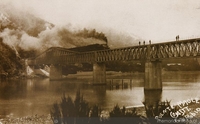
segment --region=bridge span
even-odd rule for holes
[[[145,63],[145,74],[144,89],[162,89],[162,60],[167,59],[173,58],[177,58],[200,57],[200,38],[196,38],[194,39],[190,39],[175,41],[165,42],[153,44],[152,43],[134,46],[121,48],[101,50],[96,51],[80,52],[72,51],[68,49],[59,47],[52,47],[48,49],[39,55],[33,60],[29,60],[28,65],[50,65],[50,80],[56,80],[62,78],[62,66],[67,64],[82,63],[93,63],[93,84],[106,84],[106,69],[105,62],[112,61],[141,61]]]

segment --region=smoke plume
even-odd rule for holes
[[[20,10],[11,5],[0,5],[0,13],[1,17],[0,24],[0,37],[4,38],[3,39],[3,42],[11,46],[22,49],[26,51],[34,50],[35,51],[41,52],[50,47],[61,47],[70,48],[79,46],[83,46],[93,44],[105,44],[108,42],[110,46],[114,47],[118,47],[114,45],[116,44],[122,46],[126,46],[126,45],[130,46],[131,40],[134,40],[130,37],[126,37],[126,35],[117,34],[115,33],[113,34],[109,32],[107,32],[107,37],[104,33],[100,32],[100,33],[94,29],[89,30],[85,29],[76,31],[72,30],[71,28],[67,26],[63,27],[59,27],[54,25],[39,18],[31,14],[26,11]]]

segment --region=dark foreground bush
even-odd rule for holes
[[[123,107],[121,110],[120,108],[117,104],[110,113],[110,118],[109,123],[114,124],[144,124],[142,123],[148,124],[148,119],[142,116],[137,114],[136,108],[134,108],[130,110],[126,110],[126,109],[123,105]]]
[[[121,110],[120,107],[118,105],[114,106],[113,110],[109,112],[107,111],[103,111],[96,105],[92,106],[94,107],[89,107],[88,103],[83,99],[83,96],[81,96],[79,90],[76,95],[74,102],[69,95],[67,98],[64,94],[63,96],[60,103],[55,103],[52,108],[51,111],[51,117],[54,124],[141,124],[145,123],[148,124],[148,122],[146,118],[139,115],[137,113],[135,108],[131,110],[126,110],[126,108],[124,106]]]
[[[155,104],[151,105],[144,102],[146,114],[147,117],[142,116],[137,113],[136,108],[131,109],[127,109],[124,107],[120,108],[117,104],[110,112],[102,110],[101,109],[101,108],[96,105],[92,106],[94,107],[89,107],[89,103],[84,100],[79,91],[76,94],[75,100],[73,101],[71,97],[63,95],[60,103],[55,103],[53,106],[51,110],[51,117],[53,121],[54,124],[156,124],[160,123],[165,124],[178,124],[185,124],[186,122],[182,120],[186,118],[184,118],[180,116],[176,119],[175,119],[170,116],[170,112],[177,112],[178,108],[176,106],[172,108],[171,109],[170,102],[167,101],[163,102],[156,102]],[[177,120],[179,120],[182,122],[177,122]]]

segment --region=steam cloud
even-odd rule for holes
[[[4,20],[0,20],[0,37],[4,38],[3,39],[3,42],[11,46],[13,46],[17,48],[20,48],[27,51],[30,50],[36,50],[39,52],[41,52],[50,47],[56,46],[69,48],[79,46],[83,46],[91,44],[99,43],[100,44],[105,44],[105,41],[91,37],[87,37],[79,36],[76,35],[77,32],[75,32],[69,27],[62,27],[54,26],[54,25],[34,16],[26,11],[21,11],[10,5],[0,5],[0,14],[3,19],[4,17]],[[109,43],[111,47],[113,45],[111,44],[116,44],[123,46],[125,45],[120,45],[122,44],[126,44],[131,45],[131,40],[135,40],[130,37],[126,37],[125,35],[121,36],[119,34],[115,34],[120,36],[117,36],[117,37],[108,32],[107,34]],[[122,40],[121,44],[120,43]]]
[[[0,37],[4,38],[3,39],[3,42],[11,46],[25,50],[36,50],[40,52],[50,47],[55,46],[71,48],[72,47],[87,45],[96,43],[100,43],[100,44],[104,43],[104,41],[92,38],[87,38],[76,36],[74,31],[71,30],[70,27],[62,27],[54,26],[54,25],[34,16],[26,11],[21,11],[17,9],[10,5],[0,5],[0,13],[1,17],[0,24]]]

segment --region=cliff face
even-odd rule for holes
[[[22,66],[21,62],[22,63],[19,57],[17,56],[16,51],[9,46],[2,42],[2,38],[0,38],[0,64],[1,62],[0,67],[0,74],[4,75],[7,74],[8,74],[8,76],[18,75],[21,71],[22,70]]]

